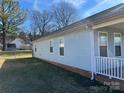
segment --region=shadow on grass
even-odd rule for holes
[[[42,60],[37,59],[33,58],[23,58],[21,59],[9,59],[5,61],[0,70],[0,93],[110,93],[109,88],[106,86],[104,86],[98,82],[94,81],[89,80],[91,79],[86,78],[74,73],[66,71],[65,70],[50,64]]]

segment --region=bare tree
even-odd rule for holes
[[[34,24],[30,24],[30,29],[29,27],[30,30],[28,34],[29,37],[31,41],[32,41],[38,38],[40,36],[38,35],[37,34],[37,28]]]
[[[35,25],[31,24],[30,26],[30,30],[32,31],[30,31],[33,37],[36,38],[37,38],[36,34],[37,36],[36,32],[37,34],[37,27]]]
[[[65,2],[61,1],[63,2],[57,3],[57,4],[52,6],[53,10],[52,8],[53,11],[52,12],[54,18],[54,22],[58,29],[66,26],[74,22],[75,20],[76,22],[77,17],[77,13],[76,9],[72,4]]]
[[[42,37],[46,32],[50,29],[48,29],[50,24],[51,18],[51,16],[49,12],[45,11],[42,12],[42,13],[38,11],[34,10],[33,10],[31,15],[31,19],[33,24],[32,26],[35,26],[33,27],[32,27],[34,31],[34,28],[35,27],[37,29],[35,29],[37,32],[38,30],[41,35]]]

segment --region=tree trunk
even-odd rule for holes
[[[3,45],[3,49],[1,50],[5,51],[6,49],[6,34],[5,29],[3,29],[3,34],[2,35],[3,43],[2,41]]]

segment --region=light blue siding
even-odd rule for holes
[[[52,38],[51,39],[52,39],[54,44],[53,43],[54,47],[54,53],[50,53],[49,48],[49,41],[50,39],[46,40],[42,40],[39,42],[34,42],[33,45],[34,47],[36,44],[37,48],[37,52],[35,53],[35,57],[48,60],[57,62],[67,65],[75,67],[89,71],[91,71],[91,48],[92,50],[91,45],[91,41],[92,43],[90,36],[91,31],[81,30],[83,31],[74,32],[63,35],[58,37]],[[65,54],[64,56],[60,56],[59,51],[59,38],[62,38],[60,37],[64,38]]]

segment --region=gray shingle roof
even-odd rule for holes
[[[108,18],[122,14],[124,14],[124,3],[122,3],[118,5],[108,9],[96,14],[89,17],[86,19],[89,19],[94,22],[99,21],[97,20],[102,20]]]

